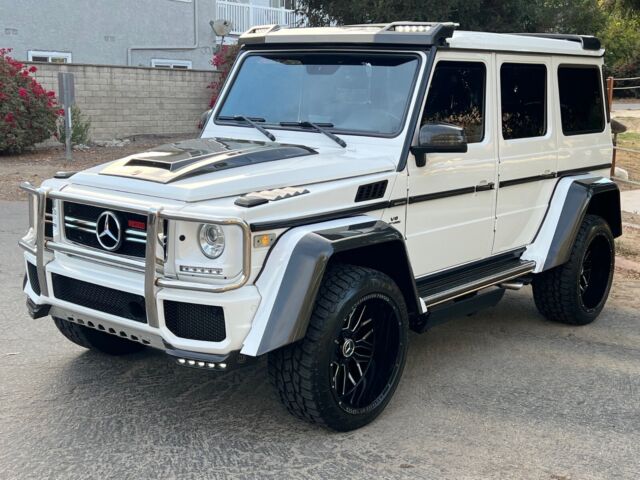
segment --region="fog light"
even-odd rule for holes
[[[220,363],[218,364],[219,368],[224,369],[228,366],[227,365],[226,363]]]
[[[179,364],[184,365],[186,362],[187,361],[183,358],[180,358],[177,360]]]

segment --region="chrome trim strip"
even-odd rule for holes
[[[92,229],[70,223],[65,222],[65,227],[68,228],[79,230],[89,233],[91,233],[95,234],[95,229]]]
[[[74,223],[88,227],[91,227],[95,229],[96,225],[96,222],[94,222],[86,220],[79,219],[71,216],[66,216],[65,214],[64,218],[65,222],[69,222]]]
[[[444,302],[458,298],[462,296],[500,283],[506,281],[511,280],[525,274],[529,273],[534,270],[536,263],[532,260],[512,268],[478,280],[446,290],[430,296],[422,298],[427,307],[431,307]]]
[[[37,197],[36,242],[36,264],[41,295],[48,297],[49,293],[47,282],[46,270],[46,266],[44,262],[45,238],[45,224],[46,202],[49,191],[49,189],[38,189]]]
[[[146,239],[131,237],[128,236],[124,238],[124,241],[142,244],[146,244]]]
[[[144,262],[126,257],[122,256],[117,257],[110,254],[95,250],[91,250],[73,245],[69,244],[64,244],[50,241],[46,243],[48,248],[56,252],[94,260],[110,265],[132,269],[140,272],[144,271]]]
[[[156,266],[163,261],[163,256],[158,263],[157,252],[159,229],[163,223],[159,218],[160,209],[151,209],[148,214],[147,219],[147,230],[148,236],[146,244],[145,259],[145,274],[144,281],[145,303],[148,326],[159,328],[158,312],[156,298]]]
[[[142,237],[146,239],[147,235],[146,231],[142,231],[131,229],[126,229],[125,232],[125,234],[130,235]]]

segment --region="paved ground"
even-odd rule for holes
[[[612,108],[612,110],[616,111],[625,110],[640,110],[640,102],[636,103],[613,103]]]
[[[283,411],[266,380],[265,363],[221,376],[173,366],[161,353],[147,352],[127,358],[112,358],[85,351],[66,341],[46,318],[34,322],[26,315],[20,290],[22,267],[16,242],[24,227],[24,204],[0,202],[0,280],[2,292],[0,351],[0,479],[267,478],[357,478],[636,479],[640,471],[640,281],[616,281],[612,298],[603,316],[591,327],[571,328],[545,322],[537,315],[528,289],[509,294],[499,306],[474,317],[456,320],[422,336],[412,335],[407,369],[393,401],[377,422],[355,433],[337,434],[300,423]]]
[[[640,214],[640,188],[635,190],[629,190],[621,192],[621,199],[622,209],[625,211],[636,214]]]

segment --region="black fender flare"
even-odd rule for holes
[[[319,229],[305,234],[296,244],[292,250],[264,329],[259,340],[259,345],[248,348],[246,342],[242,352],[252,355],[261,355],[304,338],[306,332],[318,292],[326,270],[330,262],[336,261],[379,269],[393,278],[403,293],[409,312],[414,315],[422,313],[413,273],[402,233],[384,221],[355,219],[355,223],[335,228]]]
[[[588,177],[574,180],[569,187],[550,246],[542,271],[547,270],[566,263],[569,259],[577,235],[586,214],[599,215],[607,221],[614,237],[622,236],[622,223],[620,203],[620,192],[616,183],[602,177]]]

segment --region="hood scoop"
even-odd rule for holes
[[[165,145],[115,161],[105,168],[99,174],[132,178],[160,183],[169,183],[186,178],[234,168],[302,156],[317,154],[313,149],[303,146],[273,143],[215,138],[217,139],[196,139]]]

